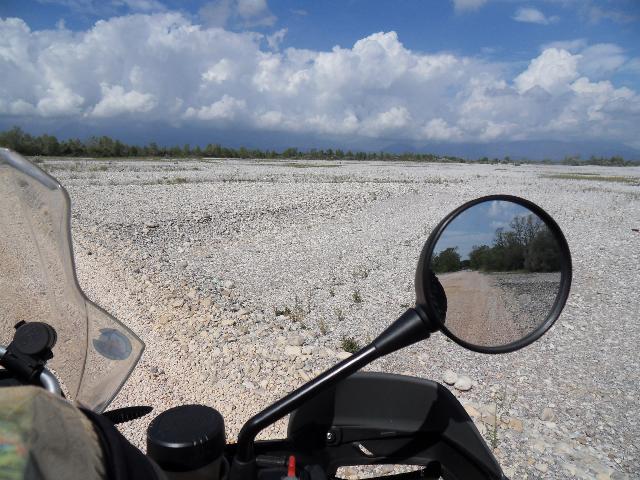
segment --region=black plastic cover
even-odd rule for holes
[[[169,409],[156,417],[149,425],[147,432],[147,453],[163,470],[178,472],[190,471],[203,467],[222,456],[225,448],[225,440],[224,419],[218,411],[210,407],[202,405],[184,405]]]
[[[503,475],[500,467],[469,416],[455,397],[447,388],[430,380],[384,373],[363,372],[355,374],[338,384],[334,390],[323,392],[290,415],[287,443],[294,445],[297,453],[319,460],[321,465],[329,475],[334,475],[338,467],[351,465],[392,464],[420,465],[440,468],[444,479],[502,479]]]

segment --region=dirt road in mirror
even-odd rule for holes
[[[522,334],[521,329],[516,325],[514,316],[506,307],[504,298],[505,294],[490,276],[476,271],[462,271],[438,275],[438,277],[445,290],[448,307],[445,324],[450,331],[460,339],[469,343],[482,346],[503,346],[519,339]]]

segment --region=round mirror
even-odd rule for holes
[[[442,331],[459,344],[476,351],[491,353],[502,353],[522,348],[540,337],[557,319],[565,303],[571,283],[571,263],[568,245],[560,229],[552,218],[537,205],[517,197],[500,195],[481,198],[465,204],[446,217],[434,231],[426,243],[421,256],[416,277],[417,302]]]

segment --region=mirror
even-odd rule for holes
[[[538,206],[520,198],[507,196],[493,196],[482,198],[464,205],[446,217],[433,233],[425,246],[418,270],[417,284],[418,304],[422,303],[444,333],[467,348],[488,353],[498,353],[519,349],[537,339],[555,322],[567,298],[571,276],[570,254],[565,238],[554,220]]]

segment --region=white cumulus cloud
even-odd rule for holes
[[[617,86],[609,79],[617,70],[631,72],[636,63],[614,44],[589,45],[583,40],[546,47],[513,76],[511,66],[451,53],[412,51],[404,46],[395,31],[374,33],[348,46],[336,46],[330,50],[269,47],[266,36],[253,32],[232,32],[218,26],[205,26],[178,12],[127,15],[100,21],[86,31],[74,32],[64,29],[33,31],[20,19],[0,19],[0,71],[4,72],[0,89],[0,119],[9,124],[64,118],[67,125],[90,118],[95,128],[122,123],[122,116],[135,118],[137,124],[164,124],[173,128],[233,128],[245,131],[262,131],[349,138],[421,142],[485,142],[501,140],[566,139],[613,140],[633,144],[640,121],[640,96],[632,89]],[[263,11],[259,2],[243,6],[246,16]]]
[[[530,23],[545,25],[559,21],[559,16],[554,16],[548,17],[542,12],[536,8],[528,7],[522,7],[518,9],[513,17],[514,20],[519,22]]]
[[[148,112],[155,107],[156,101],[154,96],[133,90],[125,91],[123,87],[119,85],[111,86],[105,83],[101,84],[102,97],[92,110],[90,115],[96,117],[111,117],[127,113],[144,113]]]
[[[520,92],[524,92],[532,88],[537,86],[541,87],[549,92],[558,92],[569,88],[569,82],[578,76],[578,62],[580,57],[561,49],[551,48],[543,51],[541,55],[535,59],[531,61],[527,69],[515,78],[515,84]]]

